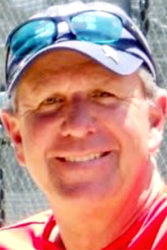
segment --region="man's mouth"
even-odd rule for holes
[[[82,156],[76,155],[78,156],[71,156],[61,157],[57,157],[58,160],[65,162],[85,162],[90,161],[101,158],[109,154],[111,152],[109,151],[105,151],[107,152],[97,153],[93,153],[86,155]]]

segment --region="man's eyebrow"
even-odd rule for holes
[[[23,83],[26,85],[30,85],[29,86],[31,85],[30,91],[32,91],[30,92],[36,94],[43,90],[47,91],[48,89],[45,84],[46,84],[47,81],[47,86],[52,84],[53,84],[53,81],[56,81],[52,78],[53,76],[53,74],[48,73],[43,75],[42,74],[39,78],[39,76],[35,77],[32,78],[34,79],[25,79],[27,80]]]

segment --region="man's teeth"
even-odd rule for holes
[[[93,160],[101,157],[102,153],[94,153],[96,154],[91,154],[87,156],[71,156],[65,157],[63,158],[67,161],[74,162],[83,162]]]

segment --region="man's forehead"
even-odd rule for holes
[[[56,71],[56,69],[58,70],[62,68],[66,68],[71,67],[77,65],[83,64],[92,61],[93,63],[93,60],[86,56],[78,52],[70,50],[60,50],[56,51],[52,51],[45,53],[47,54],[42,55],[38,58],[32,64],[33,68],[35,66],[42,67],[50,69],[54,68]],[[27,71],[31,70],[32,67],[29,67],[29,69]],[[50,64],[47,64],[48,63]]]
[[[73,81],[77,82],[77,77],[79,81],[87,76],[89,88],[93,83],[95,88],[96,86],[101,87],[101,85],[108,87],[109,83],[116,82],[119,77],[121,83],[123,78],[128,78],[132,76],[120,76],[117,74],[108,70],[88,57],[85,56],[79,53],[68,50],[61,50],[57,51],[50,52],[44,55],[39,57],[28,69],[22,77],[20,83],[18,87],[18,92],[22,91],[28,93],[27,91],[36,94],[40,91],[47,91],[47,88],[53,86],[53,84],[59,86],[59,79],[62,90],[64,88],[69,78],[72,83]],[[120,90],[126,86],[119,86]]]
[[[68,73],[66,72],[71,69],[74,69],[78,67],[82,67],[87,64],[97,64],[94,62],[89,58],[79,53],[73,51],[67,50],[61,50],[54,52],[56,51],[49,52],[41,56],[34,61],[28,68],[24,73],[21,78],[18,86],[18,90],[23,84],[28,83],[28,85],[33,85],[34,80],[35,81],[41,81],[41,82],[45,81],[49,78],[56,74],[56,75],[60,74],[64,75]]]
[[[56,51],[49,52],[41,56],[34,61],[28,68],[21,77],[19,85],[28,80],[30,82],[36,78],[40,77],[42,80],[42,78],[46,78],[55,74],[57,74],[57,76],[60,72],[62,75],[66,75],[68,71],[74,72],[78,72],[77,69],[84,69],[84,71],[86,67],[87,71],[89,71],[90,66],[92,69],[101,68],[101,71],[105,69],[99,64],[93,60],[86,56],[81,54],[82,53],[72,51],[70,50],[60,50],[55,52]]]

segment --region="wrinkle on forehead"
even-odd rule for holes
[[[31,86],[33,91],[34,91],[40,87],[41,86],[35,83],[41,83],[41,85],[51,79],[51,77],[56,76],[57,78],[61,76],[66,75],[66,77],[68,73],[68,77],[73,76],[74,73],[83,71],[90,65],[95,65],[97,64],[87,57],[75,52],[62,50],[64,51],[50,52],[40,57],[34,62],[33,62],[23,75],[20,81],[18,89],[22,88],[23,83],[25,85]]]
[[[134,78],[137,77],[137,73],[130,76],[121,76],[106,69],[92,60],[87,57],[75,52],[69,51],[59,51],[57,52],[51,52],[42,56],[33,63],[25,73],[22,78],[19,85],[18,89],[18,93],[27,93],[26,97],[30,96],[39,95],[40,93],[47,92],[58,89],[58,91],[70,91],[70,88],[73,88],[73,85],[80,87],[89,88],[95,87],[99,88],[101,87],[106,88],[110,87],[114,88],[118,88],[120,92],[125,88],[124,81],[126,86],[129,80],[129,84],[126,87],[126,91],[133,91],[134,86],[133,85]],[[118,86],[114,86],[116,82]]]
[[[52,83],[52,78],[54,82],[56,80],[61,80],[61,81],[69,79],[69,80],[73,79],[77,77],[81,80],[87,74],[91,75],[91,79],[96,78],[98,81],[98,77],[103,73],[104,69],[103,67],[87,57],[75,52],[67,51],[57,51],[59,52],[54,52],[46,54],[47,55],[42,56],[33,63],[23,75],[19,84],[18,90],[22,88],[23,84],[25,89],[30,87],[34,93],[41,89],[46,87],[45,84],[49,82]],[[109,78],[110,74],[108,71],[108,76]]]

